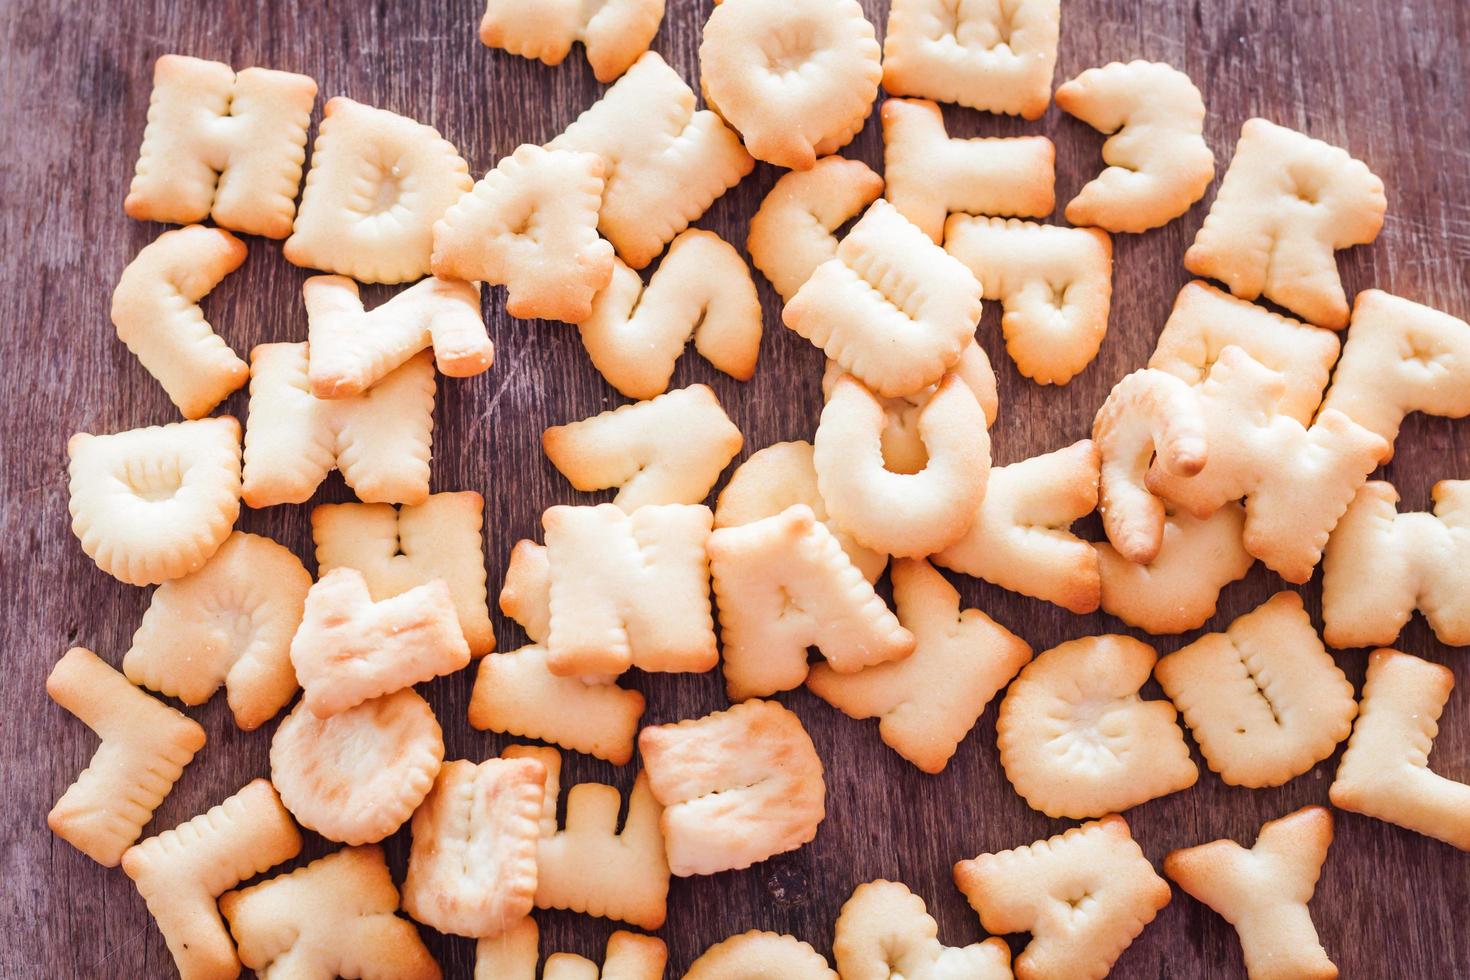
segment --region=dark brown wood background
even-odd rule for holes
[[[110,432],[178,418],[162,391],[113,335],[108,300],[121,269],[162,228],[126,219],[121,208],[143,129],[154,58],[168,52],[304,72],[319,80],[323,99],[340,93],[438,126],[480,174],[519,143],[550,140],[600,92],[579,51],[555,70],[483,47],[477,39],[479,0],[271,2],[0,0],[0,126],[7,160],[0,168],[3,492],[4,615],[0,617],[0,811],[3,815],[0,976],[107,977],[171,976],[170,958],[131,883],[50,836],[43,815],[93,753],[94,738],[44,695],[44,676],[67,646],[82,643],[117,664],[150,595],[98,572],[68,531],[64,441],[74,431]],[[1108,60],[1160,59],[1185,70],[1205,92],[1209,139],[1223,172],[1242,121],[1257,113],[1349,149],[1385,180],[1390,211],[1380,240],[1341,257],[1349,293],[1374,285],[1467,317],[1470,288],[1470,4],[1453,0],[1065,0],[1058,82]],[[1029,842],[1066,827],[1030,810],[1007,786],[994,746],[994,704],[941,777],[923,776],[880,743],[872,722],[852,722],[801,690],[781,697],[805,719],[828,770],[829,815],[814,844],[745,871],[673,883],[666,928],[672,978],[712,942],[752,927],[793,933],[829,953],[834,917],[855,884],[881,876],[904,880],[928,902],[949,945],[979,939],[978,921],[950,880],[954,860]],[[621,402],[590,365],[571,326],[509,319],[497,289],[485,302],[498,360],[484,377],[441,383],[435,431],[434,489],[477,489],[487,497],[487,559],[493,596],[514,540],[539,533],[539,513],[553,502],[581,501],[539,452],[541,429]],[[1326,948],[1347,978],[1470,978],[1470,855],[1387,825],[1342,812],[1312,910]],[[1066,388],[1041,388],[1019,377],[1000,347],[996,304],[988,304],[980,334],[1000,377],[1001,415],[993,436],[998,464],[1056,448],[1084,435],[1106,390],[1145,360],[1186,273],[1180,261],[1214,193],[1180,220],[1144,236],[1118,236],[1111,328],[1098,360]],[[688,353],[673,383],[710,382],[745,435],[747,453],[779,440],[810,437],[819,407],[820,353],[780,325],[776,294],[761,281],[767,331],[755,380],[739,385]],[[1205,769],[1194,790],[1135,808],[1127,817],[1148,857],[1225,835],[1250,842],[1261,823],[1307,803],[1325,803],[1337,756],[1272,791],[1231,790]],[[277,243],[251,239],[249,262],[204,302],[207,316],[236,350],[306,336],[299,286],[308,273],[284,262]],[[1243,975],[1235,934],[1221,919],[1180,893],[1117,963],[1116,976],[1187,978]],[[149,834],[177,825],[266,771],[270,732],[239,733],[220,698],[192,714],[208,728],[209,743],[155,816]],[[1470,424],[1412,417],[1387,475],[1418,510],[1436,479],[1470,477]],[[1057,143],[1058,200],[1064,202],[1098,170],[1100,135],[1054,109],[1037,125],[950,108],[946,113],[953,135],[1047,134]],[[1079,616],[966,580],[963,596],[1043,650],[1065,639],[1119,629],[1108,616]],[[1459,669],[1460,679],[1431,760],[1448,777],[1470,780],[1470,660],[1438,644],[1417,618],[1400,639],[1403,649]],[[721,676],[633,677],[649,697],[648,724],[694,716],[725,706]],[[473,670],[427,685],[452,757],[485,758],[506,743],[465,723]],[[672,0],[655,47],[693,83],[706,0]],[[698,222],[743,247],[748,217],[778,173],[764,164]],[[599,957],[609,922],[540,912],[544,948]],[[276,537],[312,564],[306,506],[244,513],[240,526]],[[1261,567],[1225,592],[1215,629],[1283,587]],[[631,784],[635,769],[568,755],[566,780]],[[449,977],[470,975],[472,942],[428,936]],[[846,153],[881,164],[877,116]],[[502,649],[522,643],[520,629],[496,614]],[[1345,651],[1338,661],[1361,684],[1364,652]],[[390,859],[401,876],[407,830],[389,841]],[[887,0],[863,0],[881,35]],[[335,475],[319,499],[349,499]],[[331,849],[312,838],[303,859]],[[224,407],[243,415],[243,392]],[[1315,615],[1317,583],[1303,590]]]

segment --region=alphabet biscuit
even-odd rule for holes
[[[709,948],[691,965],[683,980],[810,980],[838,980],[838,974],[831,970],[825,959],[808,944],[789,935],[753,930],[727,938]]]
[[[859,885],[844,905],[836,922],[833,951],[839,974],[845,980],[887,980],[894,976],[927,980],[940,980],[945,977],[963,977],[972,980],[1011,980],[1010,951],[1004,940],[995,938],[960,948],[944,947],[937,938],[938,925],[926,909],[923,900],[901,883],[878,880]]]
[[[560,65],[577,41],[583,44],[588,62],[599,82],[608,83],[620,76],[651,44],[665,12],[665,0],[617,0],[589,8],[574,0],[542,0],[528,3],[521,0],[488,0],[478,31],[483,44],[552,66]]]
[[[602,968],[583,957],[567,953],[553,953],[547,957],[542,976],[545,980],[663,980],[668,951],[663,941],[655,937],[619,930],[609,934]],[[479,939],[477,944],[474,980],[536,980],[539,934],[535,921],[528,915],[500,936]]]

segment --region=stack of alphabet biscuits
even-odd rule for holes
[[[883,45],[856,0],[722,0],[702,29],[699,92],[652,50],[664,0],[489,0],[479,31],[484,44],[557,66],[579,42],[606,91],[554,140],[521,146],[479,176],[435,128],[341,95],[325,102],[302,180],[317,84],[301,74],[168,55],[159,59],[126,214],[170,225],[121,274],[110,311],[117,335],[178,408],[177,420],[68,442],[72,530],[99,570],[154,592],[119,666],[78,647],[56,662],[47,691],[102,740],[94,759],[48,815],[57,836],[134,881],[184,977],[439,977],[419,926],[477,940],[477,979],[534,980],[541,957],[534,910],[563,909],[618,921],[601,965],[556,952],[544,975],[658,980],[668,955],[653,931],[687,913],[667,902],[671,878],[739,870],[813,841],[827,812],[824,766],[800,717],[774,698],[803,685],[925,773],[940,773],[997,697],[994,750],[1016,795],[1070,830],[998,853],[954,854],[953,877],[991,939],[946,948],[921,896],[883,879],[856,887],[833,927],[834,965],[800,938],[750,930],[712,946],[685,974],[695,978],[1101,978],[1179,888],[1236,926],[1251,977],[1336,977],[1307,908],[1333,836],[1333,810],[1313,805],[1265,823],[1254,842],[1205,841],[1150,864],[1122,814],[1200,779],[1187,737],[1220,780],[1247,789],[1283,785],[1347,746],[1329,790],[1331,804],[1470,850],[1470,791],[1427,765],[1452,671],[1391,648],[1416,609],[1445,645],[1470,645],[1470,480],[1438,483],[1433,513],[1401,513],[1393,485],[1375,480],[1407,414],[1470,415],[1470,324],[1378,289],[1346,297],[1333,253],[1375,239],[1387,208],[1382,181],[1346,151],[1260,118],[1247,121],[1184,264],[1190,273],[1147,365],[1121,378],[1077,442],[1006,466],[992,466],[990,428],[1001,412],[989,355],[975,339],[984,302],[1000,303],[1005,355],[1036,385],[1065,385],[1095,358],[1109,326],[1114,236],[1163,227],[1202,200],[1216,173],[1199,89],[1170,65],[1138,61],[1091,68],[1053,90],[1061,0],[959,5],[943,0],[892,0]],[[575,324],[592,370],[628,403],[542,433],[543,452],[575,491],[616,491],[612,503],[555,505],[513,550],[496,601],[532,642],[502,653],[492,630],[479,493],[430,485],[437,386],[493,369],[484,311],[501,302],[510,316]],[[753,377],[765,326],[747,258],[783,299],[782,325],[825,352],[824,405],[806,440],[750,448],[709,386],[669,387],[686,346],[733,379]],[[962,599],[941,569],[1055,604],[1058,619],[1101,609],[1149,635],[1195,631],[1257,560],[1285,583],[1261,606],[1166,656],[1130,635],[1083,636],[1042,652]],[[207,321],[198,302],[246,261],[242,234],[282,240],[285,259],[306,269],[299,339],[239,353]],[[206,736],[184,712],[222,690],[241,731],[270,727],[270,777],[219,789],[217,805],[175,828],[138,839]],[[939,103],[1038,120],[1052,102],[1105,135],[1104,163],[1053,224],[1055,149],[1046,137],[950,138]],[[644,696],[619,681],[631,669],[678,674],[722,671],[729,708],[647,727]],[[334,468],[357,500],[310,510],[317,574],[280,543],[234,529],[241,509],[306,504]],[[690,225],[760,162],[786,169],[752,217],[745,249]],[[629,796],[597,782],[560,786],[564,751],[641,768]],[[525,740],[492,759],[446,759],[442,725],[466,725]],[[468,718],[439,718],[414,685],[467,669],[475,674]],[[885,172],[838,154],[878,108]],[[342,847],[303,868],[244,884],[299,855],[303,827]],[[1328,648],[1375,647],[1358,693]],[[1319,633],[1296,590],[1322,567],[1324,629]],[[379,843],[407,827],[407,877],[394,881]],[[244,425],[215,408],[248,383]],[[1107,540],[1085,541],[1071,525],[1096,511]],[[405,284],[369,310],[359,284]],[[1006,933],[1031,934],[1012,963]],[[1168,700],[1139,695],[1156,678]]]

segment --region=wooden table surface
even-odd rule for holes
[[[555,70],[479,44],[477,0],[407,3],[142,0],[111,4],[5,0],[0,53],[0,128],[9,158],[0,173],[3,232],[3,467],[4,617],[0,617],[3,851],[0,977],[132,977],[172,975],[170,956],[130,882],[49,835],[43,816],[94,752],[94,737],[44,695],[44,676],[65,648],[80,643],[118,664],[150,596],[94,568],[68,530],[64,443],[72,431],[109,432],[177,419],[162,391],[114,336],[107,307],[120,270],[162,228],[127,219],[121,210],[145,120],[153,59],[168,51],[312,74],[324,99],[340,93],[432,123],[458,146],[477,176],[520,143],[549,141],[599,93],[579,50]],[[1258,114],[1347,148],[1385,180],[1390,208],[1378,242],[1340,256],[1349,294],[1372,285],[1467,317],[1470,301],[1470,4],[1457,0],[1066,0],[1057,82],[1110,60],[1167,60],[1197,81],[1210,110],[1206,133],[1223,173],[1242,121]],[[856,884],[882,876],[905,881],[928,902],[949,945],[981,939],[978,921],[950,880],[953,861],[1043,838],[1068,826],[1030,810],[1005,782],[994,745],[994,703],[941,777],[921,775],[880,742],[872,722],[854,722],[800,690],[780,697],[805,719],[828,771],[828,816],[814,844],[744,871],[673,882],[666,928],[672,978],[712,942],[753,927],[793,933],[828,953],[835,914]],[[514,540],[535,534],[547,505],[594,499],[574,493],[539,452],[540,431],[622,402],[591,366],[570,326],[509,319],[499,290],[487,291],[486,316],[498,351],[494,370],[474,380],[441,382],[434,435],[433,488],[481,490],[487,500],[487,556],[493,596]],[[1470,977],[1470,855],[1365,817],[1337,812],[1337,833],[1311,908],[1324,944],[1346,978]],[[1057,448],[1083,436],[1110,385],[1144,363],[1186,273],[1180,261],[1214,192],[1179,221],[1143,236],[1117,236],[1111,328],[1098,359],[1066,388],[1038,387],[1017,375],[999,343],[997,304],[989,304],[979,333],[997,368],[1002,411],[993,436],[997,464]],[[755,380],[737,384],[690,353],[680,361],[673,383],[709,382],[746,436],[746,454],[778,440],[810,438],[819,408],[820,352],[781,326],[776,295],[762,279],[766,333]],[[1136,838],[1156,865],[1170,849],[1226,836],[1250,842],[1262,822],[1326,798],[1340,753],[1280,789],[1232,790],[1202,767],[1197,787],[1128,812]],[[209,319],[235,349],[306,337],[299,285],[309,273],[283,261],[278,243],[251,238],[249,260],[203,303]],[[1184,978],[1244,975],[1234,931],[1214,914],[1180,892],[1116,964],[1115,976]],[[253,734],[237,731],[221,698],[189,713],[207,727],[209,742],[147,827],[149,835],[180,823],[266,772],[271,725]],[[1387,473],[1411,509],[1424,509],[1435,480],[1470,476],[1470,422],[1410,417]],[[1066,202],[1099,168],[1100,135],[1054,109],[1037,125],[949,108],[952,135],[1046,134],[1057,143],[1058,201]],[[1081,616],[960,578],[962,596],[1043,650],[1065,639],[1121,629],[1106,615]],[[1470,660],[1436,642],[1418,617],[1401,636],[1400,648],[1461,670],[1431,761],[1445,776],[1470,781]],[[725,705],[720,674],[630,679],[648,695],[647,724],[700,715]],[[486,758],[508,740],[472,730],[465,721],[472,669],[425,686],[445,730],[448,757]],[[672,0],[655,47],[692,82],[708,0]],[[778,173],[764,164],[698,222],[742,246],[749,216]],[[599,957],[611,923],[564,913],[538,913],[544,948]],[[241,527],[271,535],[312,564],[307,506],[243,513]],[[1283,586],[1261,566],[1224,592],[1216,630]],[[606,780],[627,790],[636,770],[568,754],[565,781]],[[473,943],[424,932],[449,977],[470,975]],[[879,166],[882,146],[875,116],[847,153]],[[1363,681],[1364,651],[1341,651],[1337,659],[1356,685]],[[500,648],[515,649],[524,635],[496,612]],[[397,876],[406,861],[407,829],[387,844]],[[881,34],[887,0],[863,0]],[[335,475],[318,499],[351,499]],[[303,861],[334,848],[311,835]],[[1302,589],[1315,617],[1320,579]],[[1155,640],[1164,653],[1194,636]],[[243,392],[222,409],[244,416]]]

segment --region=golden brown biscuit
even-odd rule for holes
[[[665,12],[665,0],[617,0],[589,7],[574,0],[488,0],[478,34],[483,44],[552,66],[561,64],[577,41],[584,45],[586,58],[599,82],[608,83],[619,77],[650,46]]]
[[[668,951],[663,941],[654,937],[618,930],[608,937],[602,968],[575,954],[555,953],[548,955],[542,976],[544,980],[663,980]],[[480,939],[477,944],[474,980],[536,980],[539,932],[534,920],[528,915],[501,935]]]
[[[836,923],[833,952],[841,980],[889,980],[893,977],[934,980],[952,977],[968,980],[1011,980],[1010,949],[1002,938],[993,938],[961,948],[944,947],[937,938],[938,925],[926,909],[923,900],[901,883],[878,880],[859,885],[843,906]]]
[[[830,969],[826,960],[808,944],[789,935],[753,930],[728,938],[708,948],[690,967],[682,980],[838,980],[838,975]]]

